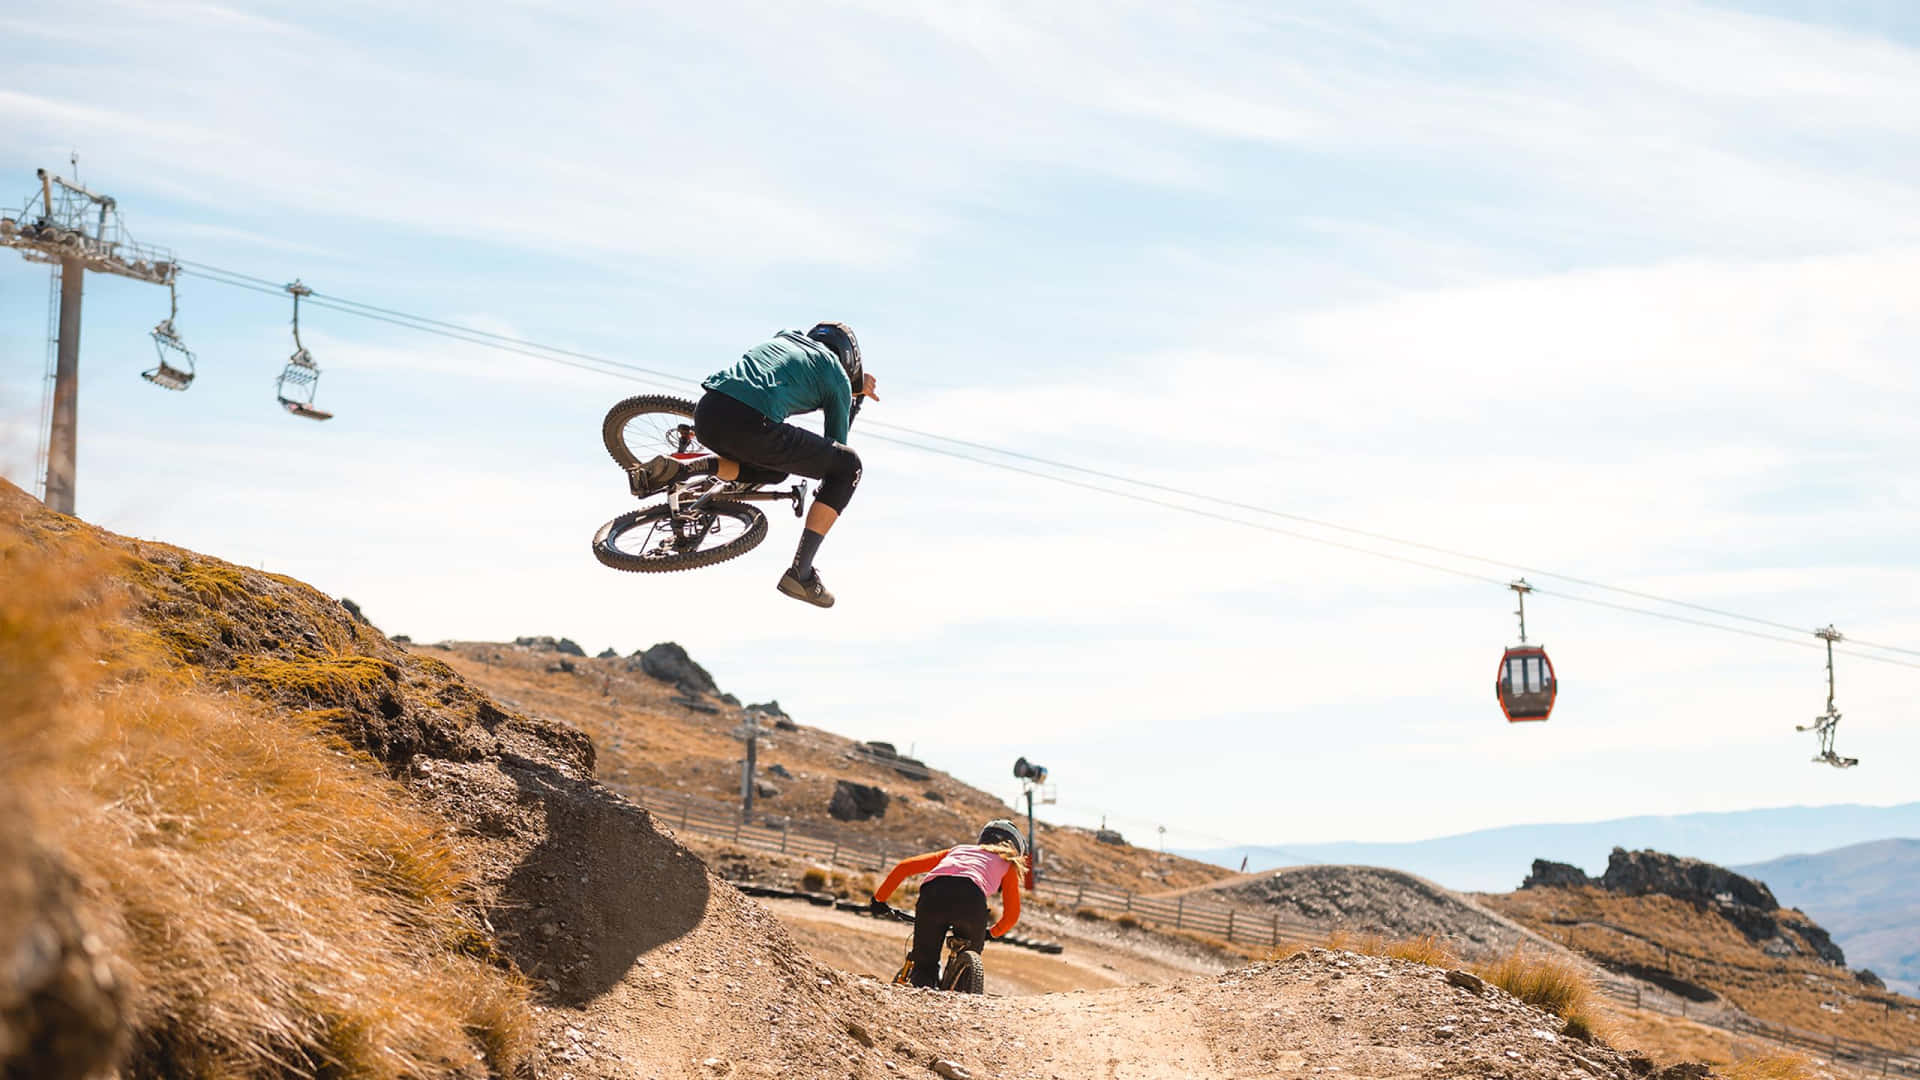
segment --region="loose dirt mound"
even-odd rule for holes
[[[1484,960],[1510,951],[1523,942],[1539,943],[1533,934],[1517,924],[1425,879],[1390,869],[1356,866],[1314,865],[1272,871],[1206,890],[1209,895],[1323,927],[1327,931],[1380,936],[1394,940],[1433,936],[1465,959]]]

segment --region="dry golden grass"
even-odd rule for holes
[[[1819,1074],[1808,1057],[1790,1052],[1775,1052],[1739,1058],[1715,1070],[1717,1076],[1724,1080],[1811,1080]]]
[[[165,676],[132,683],[112,676],[165,668],[166,660],[133,652],[140,638],[115,621],[129,556],[67,527],[37,529],[18,519],[0,519],[0,786],[22,800],[16,817],[80,876],[87,901],[117,933],[122,976],[132,988],[135,1029],[132,1073],[196,1076],[287,1074],[391,1078],[512,1073],[530,1050],[532,1022],[520,979],[491,962],[489,940],[459,901],[466,887],[460,858],[438,821],[415,810],[380,770],[315,724],[248,699],[200,694]],[[203,566],[193,585],[218,597],[236,581]]]
[[[1332,950],[1353,952],[1359,954],[1394,958],[1441,968],[1457,967],[1460,961],[1441,941],[1436,935],[1429,934],[1414,938],[1390,941],[1380,934],[1356,934],[1343,929],[1335,929],[1327,935],[1323,947]],[[1282,955],[1293,955],[1307,947],[1299,945]]]
[[[1558,1016],[1566,1022],[1565,1034],[1591,1042],[1603,1039],[1605,1031],[1597,1006],[1598,996],[1588,974],[1573,961],[1559,957],[1538,955],[1516,949],[1499,960],[1474,967],[1474,973],[1523,1001]]]

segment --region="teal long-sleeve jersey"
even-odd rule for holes
[[[853,390],[844,368],[831,350],[797,332],[783,329],[773,338],[746,351],[739,360],[704,380],[703,389],[719,391],[749,406],[776,423],[786,421],[790,416],[819,409],[824,411],[824,434],[835,442],[844,443],[848,436],[852,412]]]

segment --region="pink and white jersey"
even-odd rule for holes
[[[926,873],[927,880],[939,876],[962,876],[974,881],[987,897],[999,891],[1003,878],[1012,865],[1005,858],[983,847],[975,845],[960,845],[951,849],[934,868]]]

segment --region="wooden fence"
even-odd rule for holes
[[[778,825],[745,821],[737,805],[711,801],[664,789],[627,785],[621,790],[647,808],[668,828],[726,839],[740,848],[807,859],[827,867],[886,872],[900,859],[918,852],[822,826],[798,825],[783,817]],[[1323,944],[1329,935],[1323,926],[1185,897],[1151,897],[1099,883],[1063,881],[1042,877],[1039,899],[1077,909],[1086,908],[1211,937],[1240,946],[1276,948],[1283,944]],[[1686,999],[1649,991],[1637,982],[1602,973],[1597,982],[1602,993],[1616,1003],[1633,1009],[1675,1016],[1806,1052],[1856,1075],[1920,1078],[1920,1054],[1772,1024],[1739,1014],[1729,1017],[1695,1006],[1690,1011]]]

